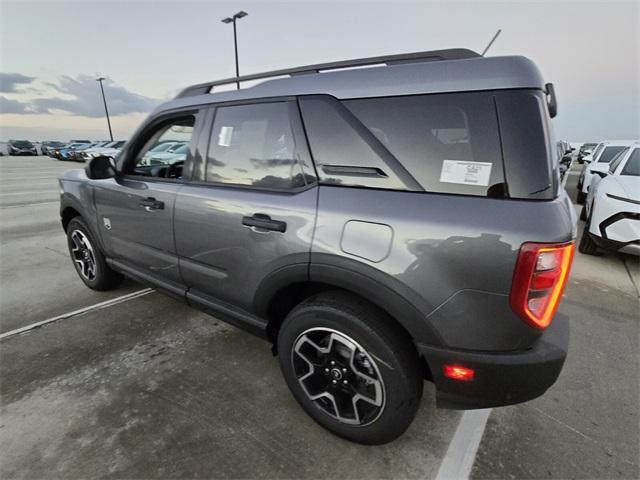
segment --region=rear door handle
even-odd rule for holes
[[[257,213],[252,216],[244,216],[242,219],[242,224],[246,226],[253,227],[264,230],[276,231],[284,233],[286,230],[286,222],[277,220],[272,220],[270,216],[265,214]]]
[[[152,197],[148,197],[146,198],[141,200],[139,204],[147,211],[161,210],[164,209],[164,202],[156,200],[156,199]]]

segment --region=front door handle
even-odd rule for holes
[[[156,199],[152,197],[148,197],[143,199],[140,201],[140,206],[141,206],[147,211],[161,210],[164,209],[164,202],[156,200]]]
[[[251,216],[244,216],[242,219],[242,224],[246,226],[253,227],[258,229],[274,231],[285,233],[286,229],[286,222],[277,220],[272,220],[270,216],[265,214],[257,213]]]

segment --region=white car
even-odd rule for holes
[[[632,140],[609,140],[601,143],[596,149],[593,154],[590,162],[584,164],[582,172],[578,182],[578,190],[577,201],[580,205],[585,201],[594,172],[601,172],[603,173],[607,171],[609,162],[621,151],[635,142]],[[587,156],[584,161],[589,161]]]
[[[156,155],[170,151],[172,149],[178,148],[184,144],[184,142],[174,141],[165,141],[160,143],[147,151],[144,155],[142,161],[139,163],[142,165],[150,165],[150,159]]]
[[[119,151],[125,143],[125,141],[114,141],[112,142],[104,142],[96,146],[87,149],[81,152],[80,157],[84,162],[98,156],[112,156],[112,151],[114,150]]]
[[[588,196],[585,208],[586,221],[579,247],[579,252],[587,254],[596,254],[599,248],[637,255],[640,255],[640,142],[636,141],[629,145],[624,152],[617,156],[611,163],[609,170],[597,181],[593,182],[593,192]]]
[[[189,149],[189,145],[183,142],[179,142],[162,152],[153,154],[149,156],[145,155],[141,164],[154,165],[169,165],[179,161],[184,161]]]

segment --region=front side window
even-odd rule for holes
[[[250,186],[271,189],[288,189],[302,187],[314,180],[313,176],[307,173],[311,167],[309,157],[296,126],[297,118],[297,109],[295,103],[287,101],[220,107],[216,109],[209,145],[205,178],[207,182]]]
[[[609,146],[605,147],[602,153],[598,159],[597,163],[608,163],[620,152],[627,147],[621,146]]]
[[[189,147],[193,134],[195,119],[194,115],[185,115],[185,116],[164,122],[153,131],[144,145],[135,156],[131,170],[126,173],[136,175],[176,179],[181,179],[183,167],[189,152]],[[157,148],[167,144],[178,148],[162,150]]]
[[[634,176],[640,176],[640,148],[635,148],[622,170],[621,175]]]

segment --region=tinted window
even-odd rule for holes
[[[300,134],[297,130],[297,106],[291,102],[275,102],[217,108],[210,140],[206,172],[206,181],[211,182],[253,186],[266,188],[285,189],[303,186],[314,179],[304,176],[305,168],[311,168],[302,141],[298,141]]]
[[[602,153],[598,159],[598,163],[608,163],[621,151],[627,147],[621,146],[608,146],[610,147],[605,147]]]
[[[593,152],[592,155],[592,159],[598,158],[597,157],[604,147],[604,145],[603,144],[599,144]]]
[[[462,194],[504,196],[504,181],[497,120],[492,95],[483,93],[466,93],[464,94],[422,95],[351,100],[343,102],[348,108],[410,173],[426,191]]]
[[[195,122],[195,116],[189,115],[164,122],[155,128],[149,139],[135,156],[133,168],[130,174],[178,179],[182,178],[182,169],[187,156]],[[169,141],[173,145],[185,146],[183,150],[171,152],[155,150],[160,145],[165,144]]]
[[[370,132],[342,105],[332,97],[320,96],[300,97],[300,104],[312,154],[316,165],[321,183],[337,185],[360,186],[375,188],[406,189],[405,185],[394,173],[383,159],[384,155],[391,155],[376,138],[385,137],[373,127]]]
[[[640,176],[640,148],[636,148],[631,155],[626,164],[623,168],[621,175]]]
[[[618,166],[625,156],[629,149],[627,148],[626,148],[621,151],[614,157],[612,159],[610,163],[609,169],[609,173],[614,173]]]

